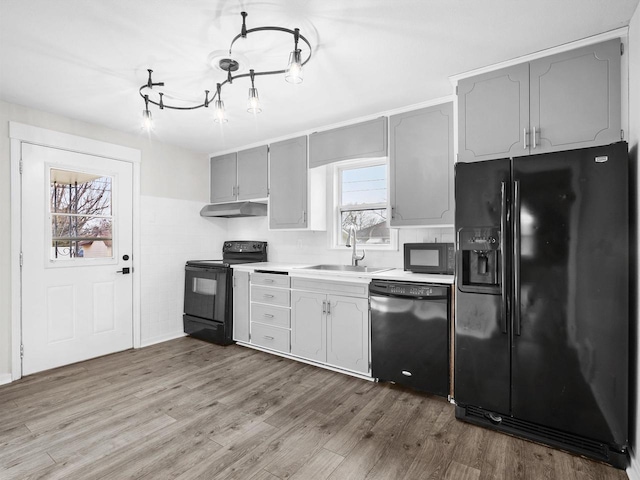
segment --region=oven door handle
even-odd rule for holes
[[[198,272],[202,273],[207,272],[214,272],[212,271],[218,272],[222,270],[226,270],[228,268],[223,266],[198,267],[186,266],[185,269],[187,271],[194,272]]]
[[[447,295],[422,296],[417,296],[394,294],[388,294],[376,292],[377,293],[370,293],[371,297],[377,297],[375,296],[390,298],[406,299],[417,300],[444,300],[449,299]]]

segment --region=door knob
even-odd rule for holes
[[[116,272],[116,273],[129,274],[131,270],[131,268],[129,267],[124,267],[123,269]]]

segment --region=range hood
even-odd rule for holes
[[[220,204],[212,204],[206,205],[200,210],[200,215],[206,217],[224,217],[228,218],[258,216],[267,216],[267,205],[263,203],[251,202],[239,202]]]

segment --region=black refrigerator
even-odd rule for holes
[[[629,176],[627,143],[621,142],[613,145],[507,159],[455,164],[456,215],[455,344],[454,394],[457,418],[574,452],[623,468],[627,465],[629,364]]]

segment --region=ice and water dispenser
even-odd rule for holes
[[[463,228],[458,231],[458,245],[460,256],[458,265],[459,271],[459,287],[461,291],[481,293],[500,293],[501,277],[501,253],[500,228],[478,227],[476,228]]]

